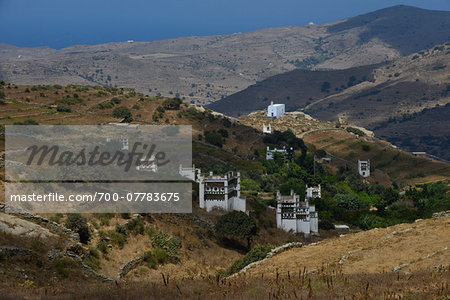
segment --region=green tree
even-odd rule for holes
[[[165,100],[162,104],[165,109],[170,110],[179,110],[182,102],[182,100],[177,97],[175,98]]]
[[[223,140],[222,135],[216,132],[205,132],[205,141],[211,144],[216,146],[221,147],[223,146]]]
[[[122,106],[121,106],[114,109],[112,114],[114,118],[123,118],[125,123],[126,122],[129,123],[133,121],[132,114],[128,107]]]
[[[255,222],[253,218],[244,213],[240,211],[233,211],[224,215],[220,218],[215,226],[216,231],[219,235],[224,236],[230,236],[237,239],[245,239],[247,242],[247,249],[250,249],[252,239],[256,236],[257,232],[257,227]]]

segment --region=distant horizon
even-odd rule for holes
[[[277,3],[267,0],[250,0],[243,3],[236,0],[231,0],[225,4],[217,2],[211,3],[206,0],[196,0],[191,3],[180,2],[175,0],[157,1],[132,0],[125,3],[118,0],[102,1],[90,1],[86,0],[72,1],[43,0],[39,1],[27,0],[20,1],[8,0],[0,0],[0,28],[7,28],[0,37],[0,42],[18,47],[47,47],[58,49],[79,45],[92,45],[132,41],[139,42],[149,42],[182,37],[224,35],[277,27],[304,26],[311,22],[315,24],[325,24],[387,8],[402,5],[431,10],[450,11],[450,0],[434,0],[425,2],[416,0],[396,1],[384,0],[372,1],[343,0],[338,3],[334,0],[323,0],[316,2],[305,1],[283,0]]]

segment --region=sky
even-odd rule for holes
[[[302,25],[312,22],[322,24],[370,12],[378,9],[401,4],[436,10],[450,10],[450,0],[281,0],[127,0],[0,0],[0,42],[22,47],[48,46],[56,49],[79,44],[97,44],[130,40],[141,41],[149,41],[186,36],[196,36],[229,34],[271,27]]]

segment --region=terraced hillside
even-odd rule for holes
[[[445,180],[450,177],[450,164],[427,157],[419,157],[399,149],[387,141],[377,138],[373,133],[362,128],[355,128],[359,131],[354,131],[353,127],[345,125],[337,128],[335,123],[317,120],[308,115],[301,112],[289,112],[280,118],[276,119],[265,116],[265,111],[259,111],[238,119],[244,124],[262,130],[262,126],[270,124],[273,130],[283,131],[289,129],[304,140],[310,147],[312,151],[325,150],[332,159],[330,165],[335,168],[346,165],[356,169],[358,159],[364,160],[370,159],[371,163],[372,175],[368,180],[373,183],[377,182],[384,185],[397,184],[401,187],[430,181]],[[361,136],[350,131],[360,132]],[[317,157],[318,162],[321,157]]]
[[[369,129],[393,143],[410,151],[425,151],[450,161],[448,137],[450,135],[449,128],[448,107],[450,99],[450,77],[448,69],[450,65],[450,44],[446,43],[378,66],[369,66],[336,71],[293,71],[272,77],[231,96],[210,105],[212,109],[231,115],[244,115],[253,111],[266,108],[272,100],[276,103],[284,103],[288,111],[300,110],[318,119],[336,122],[340,116],[344,116],[352,124]]]

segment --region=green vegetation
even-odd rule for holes
[[[146,251],[144,255],[144,260],[147,264],[148,267],[153,269],[157,269],[158,265],[161,265],[166,264],[169,260],[169,255],[168,255],[166,250],[161,248],[157,248],[149,251]]]
[[[254,262],[264,259],[267,255],[275,246],[268,244],[266,245],[257,245],[244,256],[243,258],[236,261],[228,268],[224,270],[220,270],[218,273],[219,276],[224,277],[229,276],[238,272],[248,265]]]
[[[178,98],[171,98],[166,100],[162,103],[162,107],[163,107],[168,110],[179,110],[182,102],[182,100]]]
[[[123,121],[129,123],[133,121],[132,114],[128,107],[122,106],[121,106],[114,109],[112,115],[115,118],[123,118]]]
[[[20,122],[14,122],[14,125],[39,125],[39,123],[32,119],[27,119],[27,120]]]
[[[164,249],[167,253],[168,257],[173,260],[177,260],[179,257],[180,253],[181,243],[176,237],[169,234],[161,231],[151,236],[151,242],[153,247],[156,248]]]
[[[362,130],[352,127],[347,127],[346,130],[347,131],[355,134],[361,136],[365,136],[365,134]]]
[[[226,237],[230,237],[236,239],[243,239],[247,241],[247,248],[250,249],[252,239],[257,235],[258,229],[255,222],[253,218],[244,213],[240,211],[232,211],[220,217],[220,218],[215,226],[215,229],[219,236],[223,238]]]
[[[215,146],[222,147],[224,142],[223,137],[220,133],[214,131],[210,132],[209,131],[205,131],[205,140],[206,142]]]
[[[87,222],[87,218],[80,214],[70,213],[68,214],[67,215],[67,219],[65,225],[68,228],[79,234],[80,238],[80,242],[86,244],[90,240],[91,236]]]

